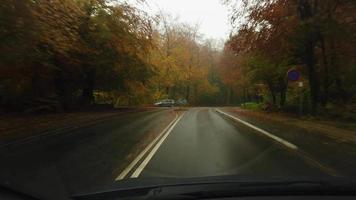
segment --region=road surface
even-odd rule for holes
[[[141,176],[185,177],[217,176],[226,175],[232,175],[236,174],[256,176],[303,176],[320,174],[320,170],[314,168],[309,166],[300,158],[294,155],[272,140],[250,131],[242,130],[237,129],[232,123],[221,116],[213,109],[204,109],[199,108],[192,109],[186,113],[175,127],[162,145],[142,172]]]
[[[252,125],[244,124],[221,112],[215,108],[193,108],[178,110],[173,108],[169,108],[117,116],[98,124],[50,137],[3,147],[0,147],[0,176],[2,184],[34,190],[45,186],[51,188],[45,191],[61,190],[71,193],[77,193],[81,191],[92,191],[96,188],[115,183],[127,178],[172,177],[184,178],[189,177],[201,177],[231,175],[238,175],[246,177],[263,177],[267,178],[280,177],[316,177],[339,176],[337,172],[317,160],[305,154],[299,145],[281,138]]]

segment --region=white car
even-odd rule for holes
[[[173,107],[175,105],[175,101],[171,99],[163,99],[165,100],[160,100],[162,101],[157,102],[154,104],[155,106],[164,107]]]

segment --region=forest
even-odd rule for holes
[[[350,117],[355,116],[356,90],[356,2],[352,0],[223,0],[220,2],[231,9],[231,33],[227,41],[222,42],[204,37],[199,30],[199,26],[181,22],[179,18],[163,11],[153,16],[125,1],[95,0],[3,0],[0,7],[0,112],[38,113],[72,111],[94,107],[98,105],[127,106],[148,106],[161,99],[168,98],[176,99],[185,98],[191,106],[234,106],[253,107],[257,109],[297,113],[301,106],[305,114],[318,115],[326,114],[336,115],[340,113]],[[289,69],[297,69],[301,74],[301,81],[304,87],[299,87],[297,82],[289,82],[286,75]]]
[[[231,20],[235,30],[225,45],[221,63],[222,79],[226,87],[230,88],[229,98],[231,102],[260,102],[260,108],[265,109],[278,110],[296,113],[301,106],[305,113],[315,115],[341,116],[355,120],[356,86],[356,45],[356,2],[351,0],[244,0],[240,1],[232,0],[224,0],[225,4],[231,7]],[[288,81],[286,74],[291,69],[298,70],[301,74],[301,81],[304,87],[298,87],[299,83]]]

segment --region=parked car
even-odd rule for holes
[[[188,103],[189,102],[185,99],[181,98],[182,99],[178,99],[176,102],[176,105],[183,106],[187,105]]]
[[[163,99],[165,100],[160,100],[162,101],[157,102],[154,104],[155,106],[164,107],[173,107],[175,105],[175,101],[171,99]]]

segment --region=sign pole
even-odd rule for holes
[[[299,116],[302,117],[303,113],[303,82],[301,80],[301,72],[296,68],[291,68],[287,73],[287,77],[289,81],[296,82],[298,83],[299,93]]]
[[[299,81],[301,82],[298,82],[298,85],[300,89],[298,90],[300,90],[300,94],[299,107],[299,116],[302,117],[303,115],[303,82]]]

